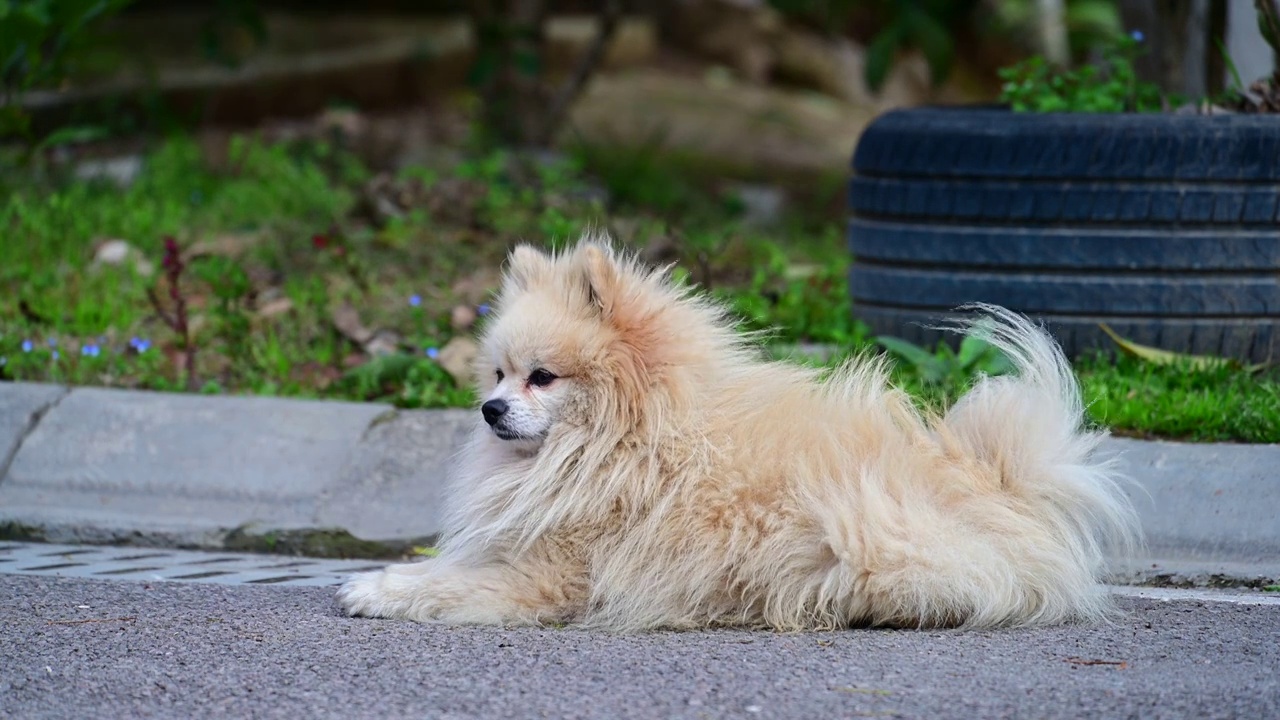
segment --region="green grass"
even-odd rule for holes
[[[803,207],[773,229],[742,226],[739,206],[684,164],[668,164],[651,156],[579,148],[567,161],[536,165],[500,151],[468,156],[453,166],[415,167],[373,183],[404,208],[392,217],[369,210],[371,172],[349,155],[315,141],[268,145],[240,138],[222,156],[211,156],[191,139],[176,137],[159,142],[147,155],[143,174],[128,190],[70,179],[44,165],[0,173],[0,367],[0,378],[129,388],[389,401],[403,407],[447,407],[471,404],[471,389],[454,379],[433,355],[456,337],[474,335],[481,325],[455,328],[449,318],[459,307],[478,311],[494,288],[498,266],[513,242],[563,244],[588,228],[624,227],[632,244],[666,243],[680,275],[730,303],[746,330],[765,330],[774,344],[816,343],[836,347],[838,357],[873,348],[873,338],[849,313],[846,252],[840,220]],[[1280,442],[1280,386],[1275,377],[1222,368],[1208,371],[1093,358],[1078,365],[1092,419],[1126,434],[1205,440]],[[894,378],[926,405],[943,406],[997,364],[974,347],[960,353],[897,347],[904,355]],[[186,251],[177,291],[190,315],[195,374],[188,377],[186,340],[163,318],[176,312],[163,254],[166,236]],[[92,262],[96,245],[108,238],[125,239],[154,268],[152,274]],[[363,329],[382,332],[382,355],[333,318],[349,306]],[[606,184],[614,201],[606,208],[587,191],[593,178]]]
[[[0,378],[89,385],[390,401],[405,407],[441,407],[470,404],[472,394],[428,355],[474,328],[454,329],[449,318],[455,307],[484,305],[506,251],[517,240],[559,245],[607,221],[606,211],[584,191],[585,177],[576,160],[533,166],[502,152],[487,153],[444,168],[411,168],[391,179],[390,197],[411,196],[408,210],[396,217],[373,219],[359,199],[371,174],[350,157],[316,143],[266,145],[239,138],[223,157],[207,157],[193,141],[179,137],[162,142],[147,156],[143,174],[129,189],[69,180],[42,166],[0,176],[0,188],[8,191],[0,216]],[[741,305],[750,326],[773,325],[772,306],[788,321],[780,337],[837,341],[851,337],[852,322],[844,308],[843,267],[814,266],[813,255],[840,244],[838,231],[793,244],[803,249],[784,252],[771,239],[741,233],[724,216],[675,228],[661,213],[631,208],[638,242],[677,232],[692,275]],[[177,282],[191,319],[195,374],[187,377],[187,342],[162,316],[175,314],[170,278],[163,268],[166,236],[183,248],[186,267]],[[393,354],[376,356],[336,325],[332,314],[346,304],[356,309],[361,326],[387,333]],[[106,239],[125,239],[154,272],[93,263],[95,247]],[[796,257],[809,260],[805,278],[785,278]],[[289,308],[280,315],[261,311],[283,301]]]
[[[1239,441],[1257,443],[1280,442],[1280,380],[1273,374],[1258,375],[1243,369],[1226,366],[1205,369],[1182,365],[1157,365],[1129,357],[1114,359],[1094,358],[1078,363],[1078,371],[1090,416],[1097,422],[1136,436],[1173,438],[1194,441]]]

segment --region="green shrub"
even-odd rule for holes
[[[1000,100],[1020,112],[1081,112],[1104,113],[1137,112],[1160,112],[1169,104],[1176,104],[1176,99],[1165,97],[1156,85],[1138,80],[1132,62],[1143,50],[1140,33],[1130,37],[1122,37],[1105,50],[1102,61],[1097,65],[1085,65],[1076,69],[1063,69],[1052,66],[1044,58],[1036,56],[998,72],[1003,84]]]

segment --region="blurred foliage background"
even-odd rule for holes
[[[995,69],[1036,53],[1063,66],[1085,62],[1117,37],[1140,28],[1153,45],[1139,69],[1143,79],[1190,96],[1218,90],[1226,0],[661,0],[657,2],[555,2],[548,0],[423,1],[381,0],[360,5],[321,0],[0,0],[0,99],[5,103],[0,133],[39,139],[69,124],[109,124],[113,131],[151,130],[213,122],[251,123],[266,117],[314,112],[338,102],[363,107],[420,101],[463,88],[482,94],[488,127],[498,139],[549,142],[574,98],[543,86],[547,75],[573,73],[572,60],[589,51],[599,33],[608,39],[585,75],[605,67],[709,63],[724,66],[739,81],[807,87],[854,103],[888,105],[995,98]],[[1195,60],[1208,70],[1187,71]]]
[[[729,303],[747,330],[766,330],[769,353],[824,365],[859,352],[888,351],[900,359],[897,378],[923,403],[945,403],[981,372],[1000,367],[984,349],[914,348],[875,337],[852,318],[846,281],[845,198],[850,157],[861,131],[878,112],[927,104],[1006,104],[1025,110],[1175,110],[1182,102],[1198,109],[1265,73],[1236,67],[1228,20],[1247,10],[1248,34],[1262,43],[1270,24],[1246,0],[0,0],[0,380],[389,401],[405,407],[459,406],[471,402],[468,370],[508,248],[517,242],[566,243],[588,228],[603,231]],[[1158,368],[1143,375],[1102,360],[1079,367],[1099,419],[1138,433],[1273,438],[1280,431],[1280,392],[1239,368]],[[1280,109],[1272,64],[1250,103]],[[1150,407],[1181,408],[1174,425]]]

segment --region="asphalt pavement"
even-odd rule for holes
[[[987,632],[858,630],[788,634],[726,630],[617,636],[565,628],[528,629],[464,628],[343,617],[333,600],[333,588],[128,582],[0,574],[0,717],[9,718],[818,718],[875,717],[922,718],[1280,718],[1280,602],[1260,593],[1254,603],[1122,598],[1126,617],[1112,625]]]

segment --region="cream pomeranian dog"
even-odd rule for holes
[[[818,370],[763,360],[720,306],[590,236],[560,256],[523,246],[513,252],[478,358],[481,405],[475,435],[462,453],[438,557],[353,576],[337,596],[348,614],[463,624],[574,623],[620,631],[738,625],[790,630],[867,626],[988,628],[1104,619],[1112,608],[1101,580],[1108,556],[1138,542],[1135,515],[1111,465],[1090,459],[1102,433],[1085,431],[1077,383],[1062,353],[1045,332],[1021,316],[988,305],[978,329],[1013,361],[1017,374],[983,379],[940,418],[921,414],[901,391],[889,387],[881,361],[859,357],[825,379]]]

